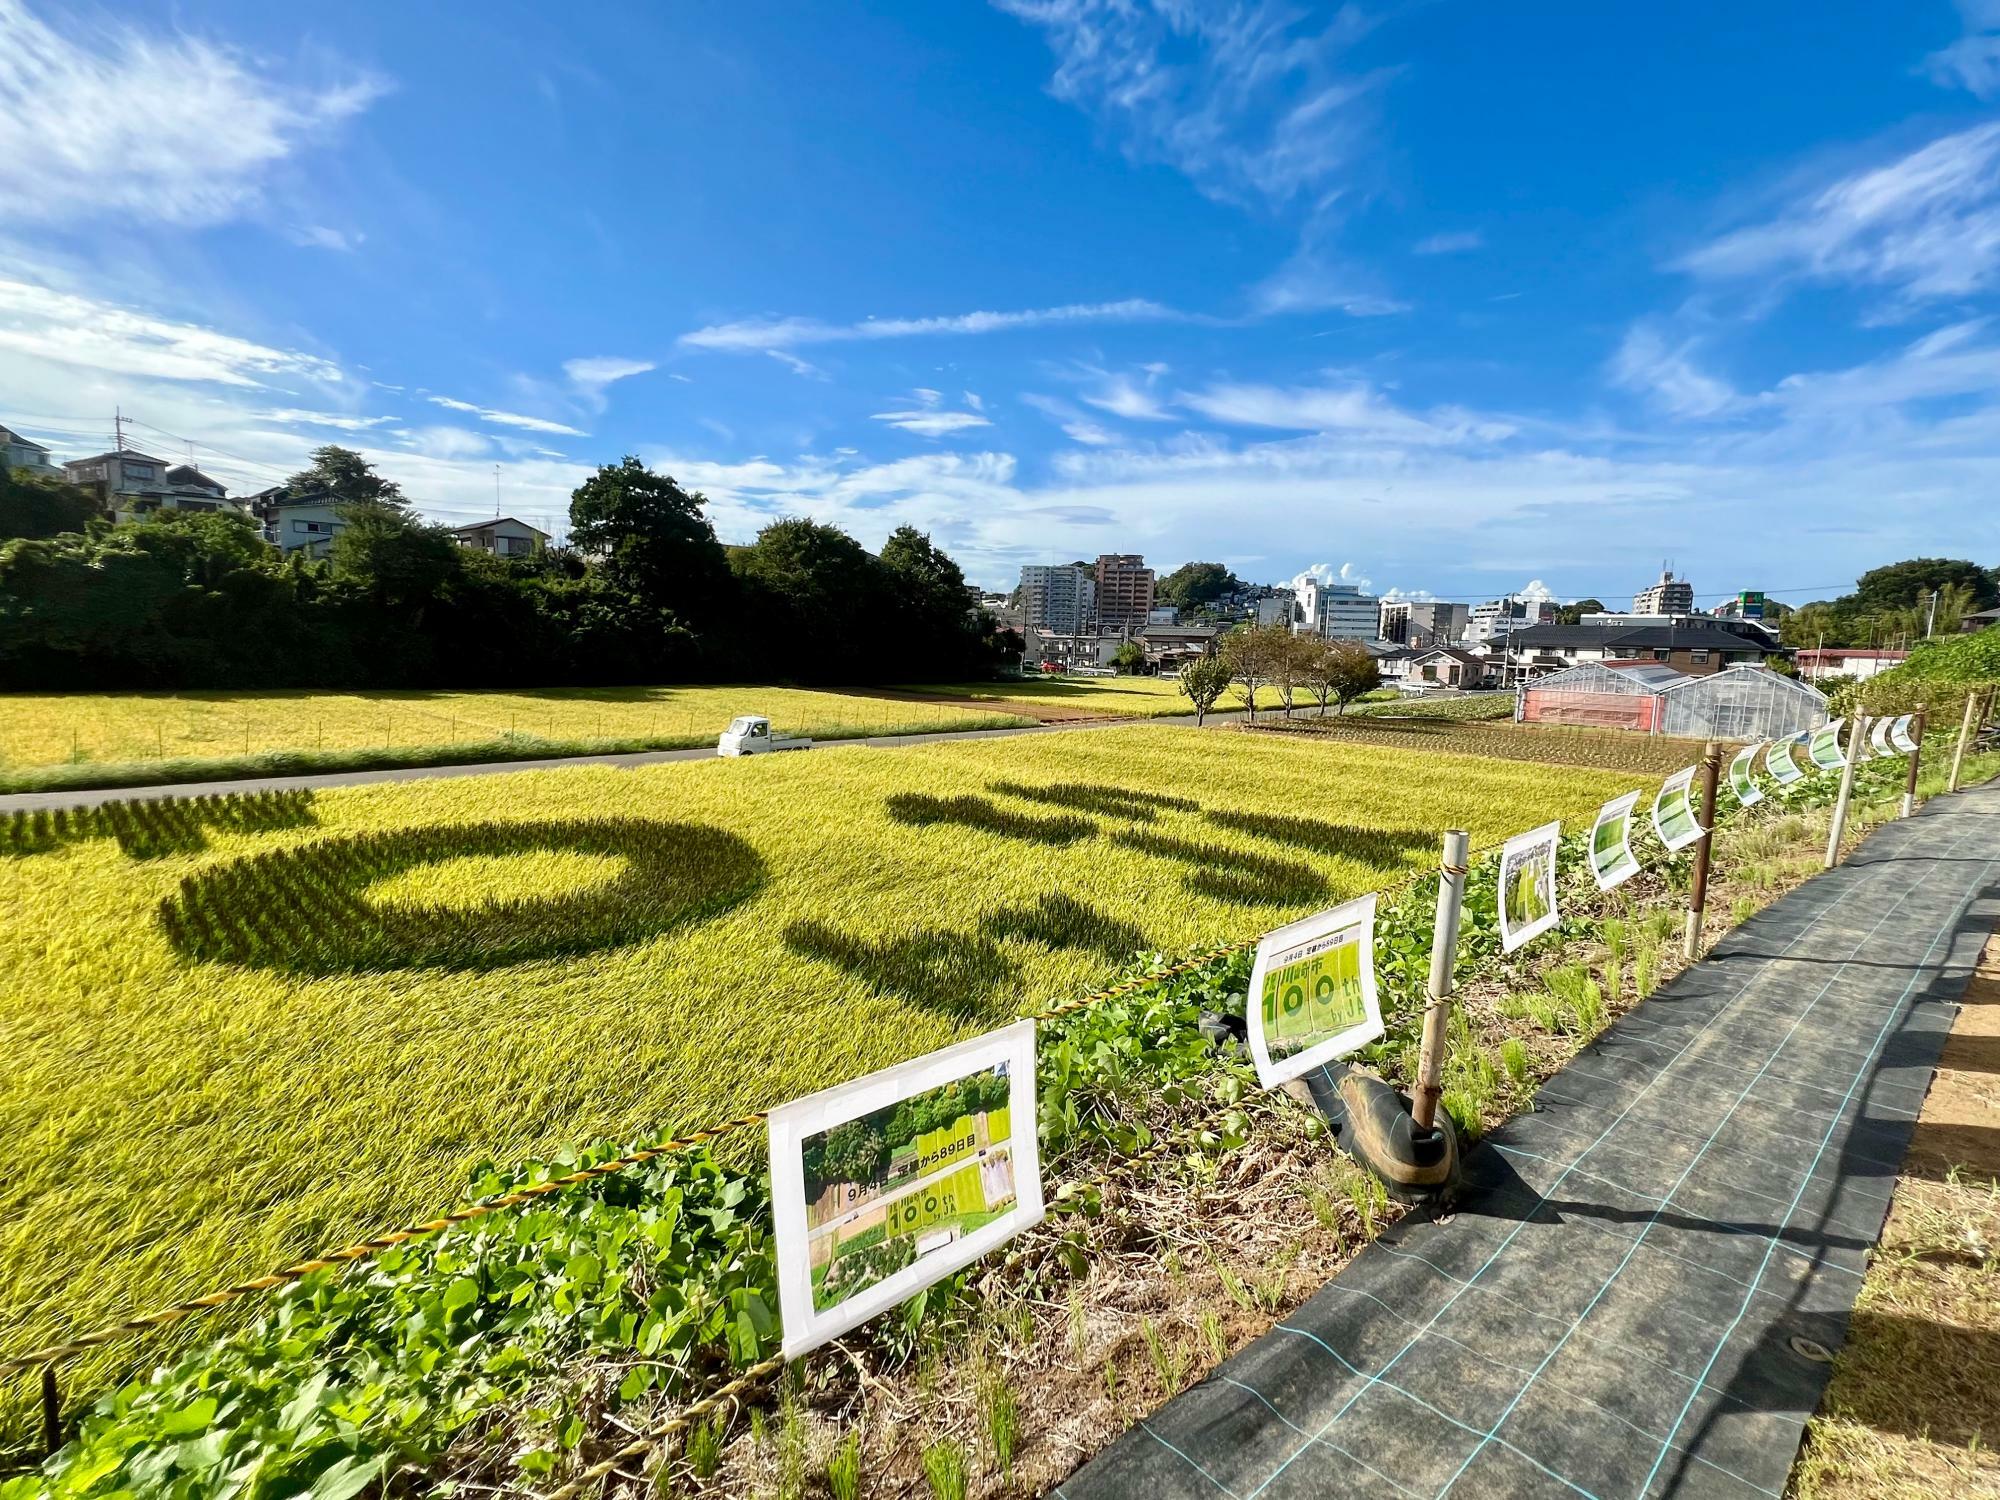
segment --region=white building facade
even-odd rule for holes
[[[1342,583],[1323,583],[1316,579],[1308,579],[1297,586],[1296,599],[1302,619],[1295,629],[1302,633],[1316,634],[1328,639],[1374,640],[1378,638],[1380,622],[1380,601],[1355,585]]]
[[[1071,565],[1031,565],[1021,568],[1020,589],[1024,617],[1031,630],[1046,630],[1068,637],[1093,631],[1096,617],[1096,585],[1092,569]]]

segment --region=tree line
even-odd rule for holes
[[[1259,692],[1267,687],[1274,691],[1286,717],[1301,698],[1316,703],[1321,714],[1334,704],[1342,714],[1347,704],[1382,686],[1379,666],[1373,654],[1359,641],[1297,634],[1282,625],[1242,627],[1223,636],[1218,654],[1189,662],[1179,671],[1179,688],[1194,707],[1199,724],[1232,687],[1241,694],[1252,720],[1256,716]]]
[[[2000,606],[2000,567],[1987,568],[1967,559],[1913,558],[1863,572],[1852,592],[1833,599],[1810,602],[1783,612],[1779,625],[1782,643],[1793,647],[1894,648],[1957,633],[1965,616]]]
[[[286,484],[287,493],[334,502],[344,523],[323,558],[272,548],[252,520],[232,512],[164,512],[112,526],[85,490],[0,472],[0,690],[491,686],[753,680],[854,683],[984,677],[1019,657],[1020,641],[975,604],[960,567],[922,532],[902,526],[874,553],[836,527],[796,517],[771,522],[748,545],[726,546],[716,537],[704,498],[630,457],[600,468],[573,491],[569,545],[506,558],[460,546],[449,530],[413,515],[399,489],[350,450],[328,446]]]

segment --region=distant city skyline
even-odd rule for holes
[[[127,0],[94,9],[0,3],[0,164],[0,421],[72,458],[105,449],[117,409],[140,447],[248,492],[275,482],[327,441],[359,448],[441,522],[507,513],[562,536],[569,492],[594,466],[631,453],[711,498],[717,534],[734,543],[788,514],[839,524],[872,548],[903,523],[930,533],[983,586],[1009,588],[1021,565],[1138,552],[1162,573],[1197,558],[1273,583],[1316,569],[1377,592],[1478,602],[1528,587],[1628,604],[1670,551],[1705,607],[1747,586],[1790,604],[1841,593],[1870,565],[1921,554],[2000,562],[2000,82],[1989,10],[1937,0],[1825,13],[1801,0],[1752,7],[1700,0],[1664,12],[1463,5],[1369,12],[1011,0],[980,6],[547,7],[494,0],[471,28],[455,12],[360,0],[328,18],[239,0]],[[195,108],[132,108],[164,87]]]

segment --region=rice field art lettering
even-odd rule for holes
[[[1593,826],[1589,850],[1591,868],[1599,890],[1612,890],[1638,872],[1640,866],[1630,846],[1631,821],[1640,793],[1632,792],[1606,802],[1600,809]]]
[[[1657,792],[1652,809],[1652,822],[1656,834],[1669,851],[1677,851],[1699,839],[1705,831],[1699,826],[1691,802],[1691,784],[1696,768],[1688,767],[1667,778]]]
[[[769,1141],[784,1354],[789,1360],[847,1331],[976,1260],[1042,1218],[1043,1200],[1036,1126],[1034,1022],[1024,1021],[789,1103],[770,1112]]]
[[[1555,925],[1559,919],[1555,882],[1557,849],[1562,825],[1557,821],[1509,839],[1503,847],[1500,868],[1499,916],[1503,952],[1511,952]]]
[[[1269,932],[1258,944],[1248,992],[1256,1001],[1247,1007],[1250,1050],[1262,1086],[1274,1087],[1368,1044],[1384,1034],[1372,947],[1377,898],[1371,894]]]
[[[1801,737],[1796,735],[1784,739],[1772,741],[1765,754],[1765,768],[1780,786],[1789,786],[1803,780],[1806,773],[1798,764],[1793,753],[1795,745],[1801,742]]]
[[[764,881],[765,863],[746,841],[715,827],[625,818],[444,824],[351,835],[250,855],[187,876],[158,906],[158,923],[173,947],[188,958],[312,974],[428,967],[482,968],[624,945],[716,915],[750,896]],[[508,893],[524,888],[554,892],[524,897]],[[546,866],[546,885],[534,880],[536,864]]]
[[[1845,766],[1847,757],[1842,748],[1842,731],[1847,721],[1843,718],[1834,720],[1812,731],[1808,743],[1808,758],[1817,769],[1824,771],[1838,770]]]
[[[1764,793],[1755,780],[1755,759],[1762,746],[1753,744],[1741,748],[1732,759],[1728,769],[1729,785],[1739,805],[1747,808],[1764,800]]]

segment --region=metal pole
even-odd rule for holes
[[[1831,824],[1824,868],[1831,870],[1840,862],[1840,846],[1846,823],[1860,750],[1865,743],[1867,715],[1858,711],[1851,718],[1847,750]]]
[[[1706,743],[1701,766],[1701,802],[1698,820],[1703,831],[1695,846],[1693,872],[1686,923],[1684,953],[1690,962],[1698,957],[1708,888],[1721,756],[1721,747],[1717,741],[1711,740]]]
[[[54,1364],[47,1364],[42,1367],[41,1401],[46,1454],[53,1455],[61,1449],[61,1405],[56,1370]]]
[[[1900,815],[1905,818],[1910,817],[1915,809],[1923,737],[1927,721],[1926,705],[1919,704],[1912,721],[1911,736],[1915,748],[1909,753],[1906,784],[1901,806]]]
[[[1975,723],[1979,694],[1976,689],[1968,689],[1960,731],[1958,736],[1948,783],[1948,790],[1955,793],[1959,788],[1962,765]]]
[[[1469,857],[1469,832],[1453,829],[1444,835],[1430,971],[1416,1087],[1412,1097],[1412,1117],[1418,1129],[1432,1130],[1442,1090],[1441,1083],[1457,945]]]

